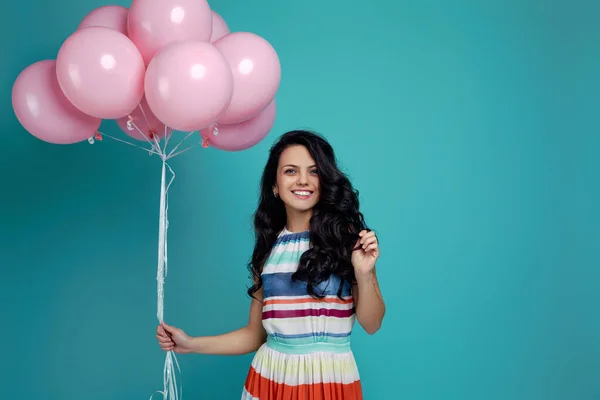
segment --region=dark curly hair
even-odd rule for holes
[[[275,186],[279,159],[283,151],[289,146],[300,145],[307,149],[316,163],[320,182],[320,199],[313,209],[313,213],[310,222],[310,248],[302,254],[297,271],[293,274],[292,279],[306,281],[309,296],[322,299],[322,294],[316,292],[315,286],[329,278],[331,274],[337,275],[341,281],[337,294],[340,298],[344,283],[355,284],[354,270],[351,261],[351,255],[361,230],[367,229],[363,215],[359,210],[358,191],[354,189],[348,177],[339,170],[333,148],[321,135],[309,131],[295,130],[283,134],[272,147],[261,179],[259,203],[254,215],[255,245],[248,267],[254,283],[248,289],[248,294],[252,297],[262,286],[261,274],[263,266],[270,254],[279,234],[286,225],[286,212],[283,202],[272,193]]]

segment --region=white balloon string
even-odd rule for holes
[[[150,123],[147,116],[146,111],[145,113],[143,106],[142,108],[141,102],[138,106],[146,122],[146,125],[149,126],[150,126]]]
[[[186,141],[191,135],[195,133],[195,131],[192,131],[188,133],[185,138],[178,143],[169,153],[167,157],[168,158],[170,158],[172,156],[182,143]]]
[[[169,189],[175,178],[175,174],[173,170],[168,163],[165,163],[171,174],[171,178],[166,188],[165,194],[166,198],[165,205],[165,225],[166,223],[164,237],[165,238],[164,255],[165,262],[164,263],[165,268],[164,273],[165,278],[168,273],[168,256],[167,252],[168,248],[168,242],[167,237],[169,225],[168,214],[169,204],[168,200],[169,194]]]
[[[156,148],[160,149],[160,139],[158,136],[156,131],[152,129],[150,132],[150,135],[149,140],[154,142]],[[139,104],[139,107],[148,127],[150,127],[150,123],[146,113],[143,108],[141,104]],[[161,148],[162,154],[165,154],[168,142],[168,138],[166,138],[165,141],[164,147],[162,150]]]
[[[158,148],[160,150],[162,158],[163,156],[163,159],[166,153],[166,144],[164,149],[161,149],[160,142],[160,140],[157,135],[153,135],[153,137],[152,139],[154,143],[154,148]]]
[[[133,143],[102,133],[101,135],[109,138],[141,149],[153,154],[158,154],[162,161],[159,212],[158,250],[157,271],[157,317],[160,324],[164,321],[164,287],[165,279],[168,273],[168,239],[167,241],[169,223],[168,218],[168,192],[175,178],[175,173],[167,161],[172,158],[189,150],[198,145],[193,145],[177,152],[176,151],[184,141],[195,132],[191,132],[182,140],[167,154],[167,146],[170,135],[166,136],[163,150],[161,147],[159,138],[155,135],[150,139],[136,126],[131,118],[128,122],[128,128],[137,129],[147,140],[151,144],[152,150]],[[182,396],[181,382],[178,383],[177,375],[181,375],[181,370],[174,351],[168,351],[166,355],[163,373],[163,390],[155,392],[150,396],[150,400],[158,393],[162,395],[163,400],[180,400]],[[167,168],[172,176],[167,183]],[[171,129],[165,127],[165,134]]]
[[[157,315],[159,322],[163,322],[163,290],[165,274],[164,267],[165,262],[164,253],[165,248],[166,216],[166,162],[164,159],[162,163],[161,186],[160,197],[159,220],[158,254],[157,280],[158,284],[158,306]]]
[[[128,120],[126,125],[127,125],[128,130],[137,130],[139,134],[143,136],[146,141],[151,145],[153,150],[154,150],[150,155],[154,154],[158,154],[162,156],[163,152],[159,144],[158,146],[156,140],[156,135],[152,135],[152,137],[150,137],[143,132],[135,123],[133,118],[130,115]]]
[[[194,144],[194,145],[188,147],[180,151],[173,154],[172,155],[172,151],[167,157],[167,159],[169,159],[177,156],[184,153],[193,148],[197,146],[198,146],[198,144]]]
[[[159,138],[155,135],[151,138],[147,137],[137,126],[134,121],[128,121],[128,126],[130,126],[131,130],[135,129],[146,138],[148,143],[152,146],[152,150],[147,148],[113,136],[103,133],[101,135],[122,143],[139,148],[147,152],[151,155],[156,154],[167,160],[184,153],[193,148],[198,146],[199,144],[192,145],[180,151],[176,151],[187,139],[195,133],[195,131],[190,132],[167,153],[167,148],[169,140],[171,136],[171,129],[165,126],[165,134],[169,133],[165,138],[163,147],[161,147]]]
[[[162,160],[160,199],[159,220],[158,258],[157,273],[157,317],[160,323],[164,322],[164,283],[168,270],[168,252],[167,248],[168,216],[168,191],[175,177],[175,173],[167,162],[167,158],[163,153]],[[162,394],[164,400],[178,400],[180,395],[181,389],[177,384],[177,373],[181,373],[175,354],[171,350],[166,357],[163,376],[164,384],[163,391],[157,392]],[[166,181],[166,173],[167,167],[172,175],[168,183]],[[152,400],[153,394],[150,399]]]
[[[101,133],[102,137],[107,137],[113,140],[130,145],[131,146],[136,147],[145,151],[151,154],[163,155],[160,153],[162,152],[157,152],[154,147],[151,149],[141,146],[119,138],[114,137],[105,133]]]
[[[165,126],[164,130],[164,134],[165,140],[163,153],[167,154],[166,153],[167,147],[169,142],[172,131],[169,127]]]
[[[166,355],[165,364],[163,372],[164,388],[162,391],[156,391],[151,395],[149,400],[152,400],[157,393],[162,395],[163,399],[167,400],[182,399],[182,392],[181,383],[178,385],[175,372],[176,367],[177,372],[181,373],[180,367],[174,353],[172,352],[167,352]]]

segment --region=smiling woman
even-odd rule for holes
[[[377,237],[367,228],[359,208],[358,196],[347,177],[338,169],[334,152],[329,143],[319,135],[304,131],[292,131],[283,135],[272,148],[262,176],[259,205],[255,215],[256,242],[249,267],[253,277],[253,284],[247,292],[252,298],[248,325],[232,332],[212,337],[190,337],[182,330],[163,323],[157,327],[157,339],[164,350],[182,353],[223,354],[244,354],[256,351],[242,393],[242,400],[361,400],[363,396],[358,370],[349,342],[355,318],[367,332],[373,335],[380,327],[386,310],[375,273],[375,263],[379,256]]]
[[[285,207],[287,216],[291,223],[303,225],[307,225],[311,215],[310,211],[317,203],[319,199],[319,177],[317,167],[307,148],[301,145],[292,145],[284,150],[280,156],[276,182],[273,192],[275,197],[280,197]],[[287,226],[293,231],[297,227],[293,226]]]

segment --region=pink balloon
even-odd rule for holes
[[[97,26],[109,28],[117,31],[123,34],[127,34],[127,21],[128,9],[124,7],[115,5],[111,5],[107,6],[103,6],[95,9],[86,15],[78,26],[78,30],[90,27]]]
[[[145,71],[145,66],[142,58],[132,41],[123,34],[105,27],[90,27],[75,32],[67,38],[59,50],[57,60],[57,70],[58,82],[65,95],[78,109],[97,118],[114,119],[127,115],[135,109],[141,100],[143,93],[143,83]]]
[[[130,9],[128,19],[128,34],[140,51],[147,65],[158,50],[173,42],[184,40],[204,41],[208,42],[211,36],[212,26],[212,16],[210,6],[206,0],[133,0]]]
[[[101,123],[100,119],[84,114],[72,105],[63,94],[58,84],[56,74],[56,62],[52,60],[43,60],[26,67],[18,76],[13,86],[12,93],[12,105],[17,118],[23,127],[34,136],[43,141],[55,144],[72,144],[88,139],[96,133]]]
[[[201,129],[216,121],[229,104],[233,90],[233,80],[230,69],[223,55],[210,43],[198,41],[183,41],[170,44],[155,55],[147,69],[145,81],[145,94],[149,105],[155,115],[167,125],[175,130],[184,131],[193,131]]]
[[[209,145],[221,150],[228,151],[238,151],[245,150],[256,145],[262,141],[273,127],[275,121],[276,111],[275,99],[261,112],[256,116],[250,119],[237,124],[225,125],[219,124],[216,132],[209,128],[202,131],[202,136],[208,140]]]
[[[227,60],[232,70],[234,82],[234,91],[230,105],[220,118],[218,123],[231,124],[246,120],[256,115],[272,101],[279,87],[281,74],[281,69],[278,55],[268,41],[255,34],[247,32],[234,32],[215,42],[215,46],[220,50]]]
[[[156,136],[159,140],[165,137],[165,131],[170,134],[170,129],[165,130],[165,126],[152,112],[144,96],[141,101],[139,106],[130,114],[132,118],[132,122],[131,126],[133,129],[129,131],[128,123],[130,119],[127,117],[120,118],[116,120],[119,127],[129,136],[135,139],[143,141],[153,140]]]
[[[213,43],[230,33],[230,30],[224,19],[220,15],[214,11],[212,11],[212,32],[210,42]]]

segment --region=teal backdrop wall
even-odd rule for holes
[[[283,70],[275,128],[260,145],[239,154],[199,148],[172,162],[177,175],[170,193],[169,274],[165,289],[165,320],[195,335],[212,335],[236,329],[247,322],[246,264],[252,249],[251,215],[256,203],[258,181],[270,144],[287,129],[308,128],[324,133],[336,148],[342,165],[360,191],[363,211],[380,238],[382,256],[377,268],[388,311],[381,331],[370,337],[357,326],[353,343],[367,400],[591,400],[600,398],[600,301],[599,158],[600,54],[599,3],[579,1],[488,0],[484,2],[427,0],[385,1],[265,1],[215,0],[211,4],[235,31],[249,30],[269,39],[280,55]],[[11,108],[10,91],[19,71],[39,59],[54,58],[61,44],[88,11],[108,3],[98,0],[32,1],[3,3],[0,115],[2,126],[0,218],[1,397],[8,399],[145,399],[161,388],[164,357],[156,343],[156,268],[160,163],[156,157],[110,140],[61,147],[36,140],[19,125]],[[235,357],[180,355],[185,399],[238,399],[252,355]],[[104,121],[102,131],[116,135],[120,133],[113,121]]]

